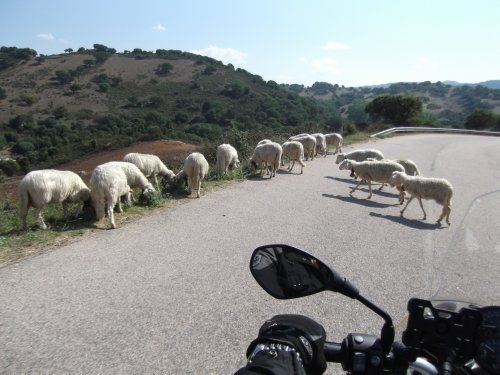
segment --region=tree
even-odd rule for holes
[[[73,51],[73,49],[72,48],[68,48],[63,51],[67,53],[72,53]]]
[[[402,95],[382,95],[377,97],[366,106],[366,111],[374,120],[381,119],[397,124],[406,124],[411,117],[422,111],[422,103],[420,98],[414,96]]]
[[[348,112],[348,118],[354,122],[356,124],[362,124],[367,123],[368,119],[368,116],[365,109],[366,109],[366,104],[364,100],[360,99],[355,99],[351,104],[348,109],[347,114]]]
[[[467,129],[479,130],[482,129],[492,129],[496,127],[500,116],[497,116],[493,111],[485,109],[477,109],[469,115],[464,123],[464,127]]]
[[[166,62],[167,63],[160,64],[155,72],[159,75],[165,75],[170,73],[173,68],[173,67],[170,63]]]

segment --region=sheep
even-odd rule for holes
[[[315,156],[322,152],[325,158],[327,155],[327,148],[325,135],[321,133],[315,133],[310,135],[316,138],[316,143]]]
[[[410,176],[416,175],[420,175],[420,172],[417,166],[413,161],[406,159],[395,159],[397,160],[381,159],[384,161],[393,161],[403,166],[406,174]],[[396,186],[396,188],[399,192],[400,204],[403,204],[404,202],[405,197],[405,193],[404,189],[400,186]],[[372,158],[368,158],[365,160],[370,161],[374,161],[377,159]],[[383,184],[381,188],[382,190],[382,187],[386,184]]]
[[[393,172],[389,181],[392,186],[400,186],[411,195],[411,196],[405,206],[400,212],[402,216],[411,201],[416,197],[424,214],[423,220],[426,220],[426,213],[422,203],[422,199],[433,199],[439,204],[443,206],[442,212],[437,221],[438,224],[441,224],[441,220],[446,217],[447,224],[450,225],[449,217],[451,212],[451,204],[453,193],[453,188],[450,182],[443,178],[437,178],[418,176],[410,176],[403,172]]]
[[[404,172],[404,167],[397,163],[390,161],[369,161],[357,162],[346,158],[339,166],[339,170],[348,169],[354,170],[356,174],[360,177],[360,180],[354,189],[352,189],[350,193],[351,195],[359,186],[363,180],[368,182],[370,192],[367,199],[371,199],[372,195],[371,182],[374,181],[384,183],[388,182],[394,172],[397,171]]]
[[[161,160],[158,156],[152,154],[132,153],[127,153],[122,160],[122,161],[131,163],[137,166],[139,169],[145,176],[147,178],[153,177],[155,182],[156,188],[157,190],[161,190],[160,189],[158,181],[157,176],[161,176],[165,179],[167,183],[171,183],[175,175]]]
[[[308,160],[309,156],[313,161],[315,155],[316,147],[316,138],[311,135],[307,134],[303,133],[305,134],[300,134],[289,138],[288,141],[298,141],[303,144],[305,159],[306,160]]]
[[[18,196],[20,204],[20,209],[21,229],[26,230],[27,226],[26,219],[30,206],[35,208],[35,215],[36,222],[41,229],[45,230],[47,227],[43,219],[41,212],[44,206],[50,203],[62,203],[65,219],[68,215],[67,208],[67,204],[80,201],[84,204],[90,201],[90,190],[78,174],[71,171],[64,171],[49,169],[45,170],[39,170],[30,172],[25,176],[21,180],[18,187]],[[79,205],[75,215],[79,215],[83,206]]]
[[[325,138],[327,146],[328,149],[330,147],[328,146],[333,146],[336,148],[334,154],[337,154],[338,152],[342,152],[342,148],[343,138],[341,134],[337,133],[327,133],[329,134],[325,134]]]
[[[183,181],[188,184],[189,189],[190,187],[191,194],[193,189],[197,189],[197,198],[200,198],[201,184],[203,180],[208,173],[209,169],[209,165],[206,159],[202,153],[194,152],[189,154],[185,160],[183,168],[175,177],[177,181]]]
[[[259,145],[268,143],[272,143],[272,140],[268,139],[264,139],[260,141],[256,144]]]
[[[130,187],[127,182],[128,178],[124,170],[117,164],[106,163],[96,167],[93,171],[89,182],[91,189],[92,204],[96,212],[96,216],[99,221],[104,217],[106,212],[109,218],[112,229],[116,229],[116,224],[114,218],[114,207],[118,204],[118,211],[122,212],[121,202],[120,200],[121,196],[126,196],[128,201],[130,194]]]
[[[234,147],[229,144],[222,144],[218,146],[216,157],[217,155],[216,167],[218,175],[222,176],[227,173],[229,169],[238,168],[240,164],[237,151]]]
[[[303,169],[306,165],[303,161],[304,155],[304,151],[302,143],[295,141],[288,141],[282,144],[283,156],[288,158],[289,161],[288,166],[288,170],[290,173],[293,168],[296,160],[301,166],[301,174],[303,173]],[[291,161],[293,161],[293,163],[290,168]]]
[[[346,153],[338,153],[336,160],[336,164],[340,163],[346,159],[357,161],[359,162],[364,161],[368,158],[372,158],[378,160],[384,159],[383,153],[379,151],[374,149],[359,149]],[[351,169],[350,177],[356,178],[355,171]]]
[[[271,169],[271,173],[270,178],[275,177],[276,170],[279,169],[280,165],[281,159],[283,152],[281,145],[275,142],[268,143],[259,145],[255,148],[252,156],[250,162],[256,170],[260,165],[260,173],[262,176],[262,163],[269,163]]]
[[[150,182],[148,181],[146,177],[135,164],[129,162],[119,161],[113,161],[102,164],[102,166],[111,166],[120,167],[124,172],[127,177],[127,182],[131,189],[140,188],[144,192],[154,192],[156,191]]]

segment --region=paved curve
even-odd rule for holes
[[[438,205],[426,201],[428,220],[423,222],[417,202],[410,205],[404,218],[400,218],[394,190],[387,188],[366,200],[366,188],[349,197],[348,190],[353,183],[345,171],[339,171],[332,156],[308,162],[303,175],[281,172],[273,180],[254,178],[155,213],[111,231],[95,230],[68,244],[42,255],[0,269],[0,374],[33,373],[113,373],[230,374],[243,363],[245,349],[263,321],[275,313],[304,313],[323,323],[331,340],[340,341],[349,331],[379,333],[382,321],[356,302],[330,292],[291,301],[277,301],[266,295],[253,280],[247,268],[252,249],[261,244],[283,242],[307,249],[351,279],[365,295],[387,310],[397,322],[403,318],[407,299],[412,296],[429,297],[439,285],[438,267],[454,238],[465,232],[465,214],[480,195],[499,189],[500,173],[500,139],[490,137],[433,134],[404,136],[370,142],[356,147],[377,147],[389,158],[410,158],[418,164],[423,174],[447,177],[455,186],[455,198],[451,217],[452,226],[439,229],[433,224],[440,211]],[[487,205],[484,216],[477,215],[485,224],[498,221],[498,206]],[[500,288],[493,287],[494,298],[498,301]],[[497,274],[492,273],[493,286],[498,286]],[[498,264],[500,250],[491,259]],[[329,373],[338,371],[331,365]]]

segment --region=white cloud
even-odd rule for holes
[[[437,62],[433,61],[426,57],[419,57],[417,61],[415,68],[418,70],[426,70],[424,71],[434,70],[438,69],[439,65]]]
[[[203,49],[197,50],[188,51],[195,54],[211,57],[224,63],[240,64],[244,64],[247,56],[247,53],[231,48],[223,48],[211,45],[207,46],[209,47]]]
[[[155,25],[157,26],[152,27],[153,30],[158,32],[162,32],[166,31],[166,29],[163,25],[159,24]]]
[[[352,49],[352,47],[346,44],[339,43],[332,41],[327,41],[323,47],[324,50],[348,50]]]
[[[314,73],[319,73],[332,75],[336,75],[340,74],[339,67],[338,69],[339,63],[335,60],[331,58],[322,58],[320,59],[315,59],[311,60],[310,64],[312,68]]]
[[[54,36],[50,33],[40,33],[36,35],[37,38],[45,40],[53,40],[54,38]]]

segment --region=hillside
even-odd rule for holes
[[[259,76],[206,57],[175,50],[158,50],[154,53],[137,49],[118,54],[114,49],[97,44],[90,50],[82,49],[61,55],[38,56],[35,50],[12,47],[0,47],[0,159],[4,159],[2,170],[9,174],[57,165],[93,152],[127,146],[142,141],[172,139],[198,144],[223,140],[241,143],[274,133],[289,134],[307,131],[340,131],[346,123],[365,125],[370,122],[364,110],[365,104],[380,94],[408,94],[420,97],[424,105],[424,112],[420,119],[421,124],[461,127],[469,114],[478,108],[485,108],[500,113],[500,91],[478,86],[455,86],[431,82],[393,84],[388,87],[360,88],[345,87],[318,81],[310,87],[299,85],[280,85],[273,81],[265,81]],[[10,166],[5,164],[5,159],[14,159]]]
[[[218,139],[226,132],[253,131],[291,127],[301,132],[305,127],[338,130],[341,126],[341,120],[333,104],[318,101],[285,91],[274,81],[264,81],[261,77],[208,58],[179,51],[159,50],[155,53],[136,51],[118,54],[102,45],[99,49],[87,50],[61,55],[7,59],[0,57],[0,124],[0,145],[3,157],[14,157],[24,171],[33,166],[44,167],[64,162],[88,153],[108,148],[122,147],[141,141],[161,139],[174,139],[195,143]]]

